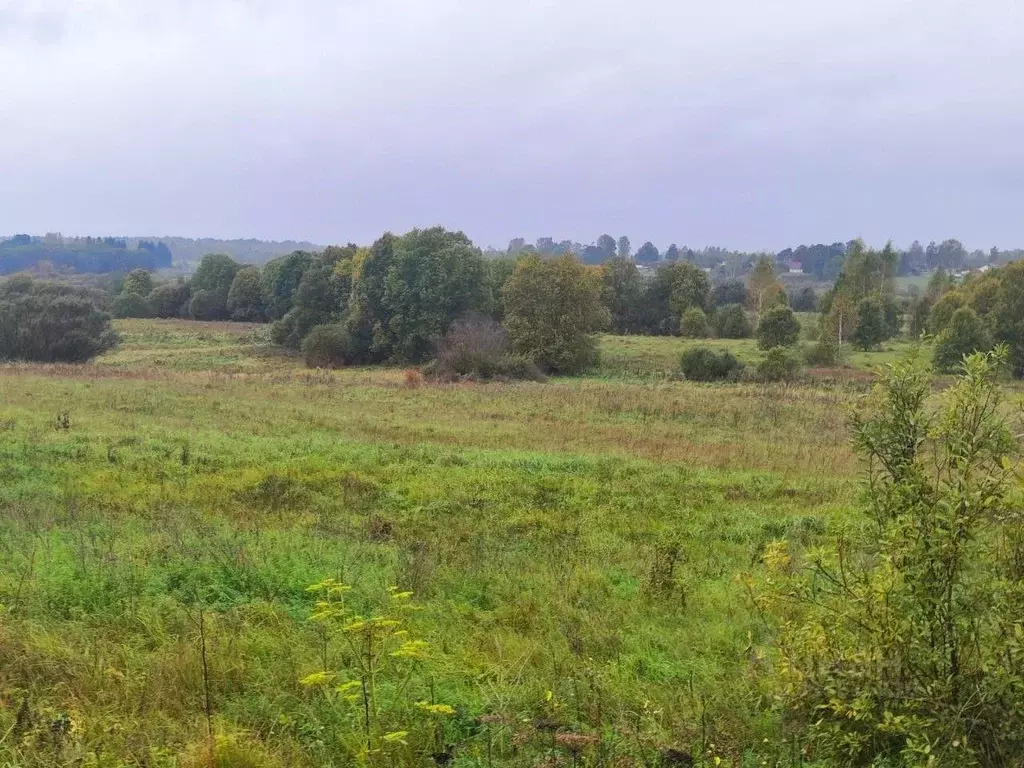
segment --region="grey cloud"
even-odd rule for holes
[[[853,2],[725,0],[712,4],[680,0],[539,0],[525,4],[488,0],[298,0],[288,3],[231,0],[93,0],[26,0],[0,9],[0,231],[166,233],[308,238],[323,242],[368,240],[381,231],[437,223],[464,229],[479,242],[501,244],[514,235],[567,237],[589,242],[604,230],[655,241],[773,248],[808,240],[958,237],[977,246],[1024,244],[1014,211],[1024,202],[1024,152],[1018,138],[1024,123],[1024,8],[1014,0],[864,0]]]

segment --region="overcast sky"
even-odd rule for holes
[[[602,232],[655,242],[774,249],[794,244],[864,237],[873,242],[961,238],[969,247],[1024,246],[1024,2],[1015,0],[287,0],[0,0],[0,232],[248,237],[368,242],[381,233],[437,224],[464,230],[480,244],[503,246],[514,236],[594,241]]]

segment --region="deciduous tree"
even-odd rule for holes
[[[151,273],[143,269],[136,269],[129,273],[125,278],[121,292],[124,293],[134,293],[140,296],[145,297],[149,295],[153,289],[153,282]]]
[[[646,241],[637,251],[635,259],[637,263],[643,263],[647,264],[656,263],[660,260],[661,256],[657,248],[650,241]]]
[[[263,322],[266,318],[261,272],[256,266],[245,266],[237,272],[229,290],[227,301],[227,309],[232,320],[243,322]]]
[[[777,294],[784,291],[775,274],[773,260],[767,256],[762,256],[757,261],[748,279],[748,290],[751,309],[760,314],[769,306]]]
[[[971,354],[957,383],[943,394],[937,414],[927,405],[932,389],[928,375],[912,360],[890,367],[867,412],[854,419],[854,446],[866,462],[870,503],[865,505],[863,524],[849,526],[828,546],[801,553],[780,541],[768,546],[764,558],[776,586],[757,601],[762,611],[779,619],[779,693],[789,722],[800,729],[823,764],[841,766],[1012,766],[1024,762],[1024,710],[1019,706],[1024,677],[1020,618],[1024,609],[1024,597],[1019,587],[1024,538],[1012,491],[1016,443],[1004,419],[996,375],[1006,351]]]
[[[631,246],[630,239],[624,235],[619,237],[617,244],[617,257],[621,259],[629,259],[631,255]]]
[[[606,326],[610,318],[601,300],[602,287],[600,276],[567,255],[553,261],[543,261],[536,257],[529,257],[519,262],[504,289],[504,297],[506,312],[505,325],[513,351],[534,360],[545,371],[557,373],[574,373],[587,367],[596,361],[596,344],[592,334]]]

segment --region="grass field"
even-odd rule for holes
[[[380,732],[397,733],[371,761],[375,765],[453,764],[457,766],[654,765],[659,749],[676,748],[725,765],[796,765],[796,745],[780,743],[760,685],[762,626],[736,576],[747,571],[759,579],[762,548],[779,537],[807,543],[842,520],[857,497],[857,466],[848,444],[844,410],[859,395],[844,387],[691,384],[670,379],[686,342],[677,339],[605,338],[603,369],[594,375],[545,383],[430,385],[388,368],[309,372],[293,357],[272,352],[262,326],[123,320],[121,348],[87,366],[0,365],[0,604],[0,764],[15,766],[356,766],[366,715],[343,696],[298,682],[325,667],[351,677],[353,660],[344,637],[308,620],[316,597],[305,588],[330,576],[352,586],[350,604],[364,616],[388,610],[390,586],[412,592],[419,609],[406,620],[410,635],[429,643],[429,658],[393,664],[379,682]],[[548,722],[582,735],[579,745],[553,739]],[[757,356],[753,342],[730,342],[742,359]]]
[[[897,291],[901,293],[909,293],[913,291],[924,293],[934,273],[930,272],[922,275],[908,275],[895,278],[895,286]]]
[[[640,379],[670,378],[678,372],[681,355],[688,347],[708,345],[715,349],[727,349],[740,361],[749,365],[754,364],[764,355],[754,339],[727,339],[697,340],[672,337],[630,336],[606,336],[601,341],[601,365],[592,375],[607,377],[620,377]],[[873,374],[908,351],[912,345],[904,341],[887,341],[880,350],[868,352],[848,349],[845,356],[846,378],[858,378],[865,374]],[[801,319],[806,332],[814,321]],[[812,342],[805,338],[801,343],[808,347]]]

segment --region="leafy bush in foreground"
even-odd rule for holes
[[[928,405],[932,382],[920,365],[909,359],[892,366],[877,389],[871,411],[854,419],[854,446],[867,463],[870,501],[864,508],[864,522],[830,546],[801,557],[780,540],[767,549],[764,562],[776,573],[776,590],[758,603],[780,620],[779,690],[787,718],[810,738],[824,766],[1016,766],[1024,764],[1024,631],[1024,591],[1024,526],[1013,494],[1016,442],[1003,414],[996,372],[1010,358],[1004,346],[993,353],[975,353],[966,359],[962,377],[944,394],[937,414]]]
[[[0,359],[21,360],[43,362],[84,362],[116,345],[119,337],[110,329],[110,316],[99,309],[95,300],[86,291],[59,284],[39,282],[26,278],[13,278],[0,285]]]

